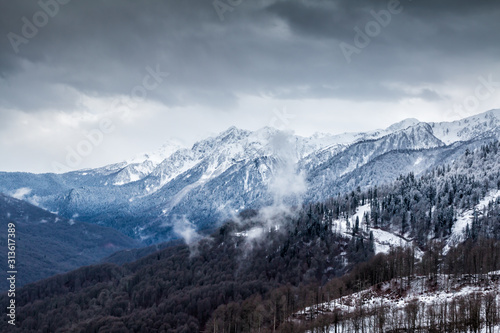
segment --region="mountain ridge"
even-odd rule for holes
[[[180,237],[173,232],[175,221],[185,218],[195,224],[197,228],[208,228],[244,209],[262,207],[273,204],[278,192],[290,191],[297,184],[304,182],[304,188],[296,187],[297,192],[284,199],[286,204],[296,204],[302,201],[323,200],[340,190],[350,190],[365,184],[358,170],[373,175],[370,184],[381,184],[398,176],[397,170],[424,172],[431,163],[418,164],[417,157],[402,160],[379,159],[377,164],[369,163],[390,152],[405,151],[424,160],[431,155],[435,165],[450,160],[446,157],[452,147],[456,154],[477,146],[475,142],[486,142],[500,137],[500,110],[491,110],[484,113],[453,122],[427,123],[410,118],[390,126],[386,129],[360,133],[328,134],[316,134],[310,137],[303,137],[268,127],[253,132],[232,127],[219,134],[197,142],[190,148],[166,149],[165,158],[160,162],[146,158],[92,169],[82,170],[61,174],[0,173],[0,191],[11,194],[23,188],[29,190],[26,200],[50,211],[56,212],[67,218],[75,216],[84,221],[110,226],[148,243],[154,243]],[[385,169],[393,172],[379,172]],[[277,188],[280,183],[283,189]]]

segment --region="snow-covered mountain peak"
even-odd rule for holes
[[[500,109],[493,109],[489,110],[484,113],[486,115],[484,116],[490,117],[494,116],[495,117],[500,118]]]
[[[184,147],[178,140],[170,140],[164,144],[157,150],[153,152],[140,154],[124,162],[122,166],[119,167],[122,169],[117,172],[114,178],[113,185],[119,186],[140,180],[147,176],[163,161]]]
[[[185,147],[181,142],[174,139],[172,139],[163,144],[160,148],[155,151],[151,152],[145,153],[140,154],[126,161],[127,164],[132,164],[143,163],[146,161],[151,161],[155,165],[157,165],[177,151]]]
[[[126,176],[118,181],[119,184],[141,179],[157,167],[161,170],[155,174],[160,174],[168,180],[204,161],[212,169],[224,170],[237,161],[246,161],[265,156],[273,156],[276,152],[276,137],[286,138],[288,148],[293,149],[297,162],[312,154],[324,154],[323,159],[309,158],[315,163],[329,158],[355,143],[367,140],[376,140],[387,137],[391,144],[398,142],[398,148],[415,149],[428,148],[451,144],[457,141],[465,141],[495,131],[500,133],[500,110],[491,110],[485,113],[454,122],[442,123],[426,123],[414,118],[405,119],[381,130],[337,134],[319,133],[306,137],[299,136],[290,131],[283,131],[270,127],[265,127],[255,131],[250,131],[233,126],[218,134],[195,143],[191,149],[183,149],[182,145],[175,141],[169,142],[163,146],[156,152],[141,155],[128,161]]]
[[[453,123],[458,123],[463,125],[468,124],[473,125],[492,121],[495,123],[499,123],[500,121],[500,109],[493,109],[488,111],[459,120],[452,122]]]
[[[425,149],[443,146],[445,145],[442,140],[436,137],[433,133],[432,127],[428,123],[421,122],[409,127],[392,133],[387,135],[386,138],[390,138],[390,141],[398,142],[399,149]]]
[[[493,136],[498,138],[500,133],[500,110],[496,109],[465,118],[457,121],[436,123],[429,123],[433,130],[434,135],[446,144],[450,144],[459,141],[466,141],[480,137],[489,137]]]
[[[433,134],[432,127],[430,124],[423,122],[419,122],[414,125],[404,128],[401,130],[395,132],[395,133],[402,132],[408,132],[406,133],[417,131],[415,130],[419,130],[427,132],[431,134]]]
[[[210,140],[214,140],[218,142],[237,141],[241,140],[243,138],[247,137],[251,132],[251,131],[240,129],[234,126],[231,126],[225,131],[212,138],[207,139]]]
[[[408,118],[396,123],[391,125],[392,126],[387,127],[386,131],[391,132],[393,132],[408,128],[417,124],[421,122],[417,119],[413,118]]]

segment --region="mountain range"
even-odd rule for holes
[[[391,182],[363,190],[359,189],[298,207],[275,206],[245,210],[215,229],[210,235],[185,244],[179,241],[160,246],[153,245],[143,249],[118,252],[99,264],[85,267],[24,286],[16,291],[16,309],[20,315],[15,327],[11,327],[6,316],[0,319],[0,329],[22,332],[58,331],[155,332],[279,332],[348,331],[385,332],[395,331],[480,332],[499,327],[500,298],[497,293],[500,250],[500,141],[494,141],[473,150],[466,150],[451,163],[434,167],[417,176],[412,172],[399,176]],[[8,294],[2,294],[0,304],[8,304]]]
[[[468,149],[472,150],[489,141],[500,138],[500,109],[490,111],[454,122],[428,123],[409,118],[382,130],[361,133],[327,134],[316,134],[310,137],[303,137],[272,128],[250,131],[232,127],[216,136],[198,142],[188,149],[174,142],[165,144],[159,151],[142,155],[130,160],[95,169],[81,170],[60,174],[0,173],[0,192],[18,199],[22,199],[65,218],[114,228],[148,245],[184,236],[183,230],[201,231],[212,230],[225,220],[246,209],[285,204],[291,205],[324,200],[332,196],[359,188],[363,189],[394,180],[398,175],[411,172],[418,175],[435,166],[449,164]]]

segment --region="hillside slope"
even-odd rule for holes
[[[137,242],[110,228],[66,219],[46,211],[20,200],[0,194],[0,225],[6,231],[8,223],[15,223],[16,259],[18,275],[17,283],[18,287],[26,284],[80,267],[98,262],[116,251],[132,248],[138,246]],[[0,245],[7,250],[7,232],[2,232],[0,236]],[[0,260],[5,266],[7,262],[7,251],[1,251]],[[0,286],[1,290],[7,290],[7,280],[1,279]]]

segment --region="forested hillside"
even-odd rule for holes
[[[9,223],[14,223],[16,232],[17,258],[19,274],[17,281],[17,287],[57,274],[70,271],[82,266],[96,263],[113,253],[125,249],[130,249],[140,246],[138,242],[111,228],[77,221],[69,220],[20,200],[0,194],[0,225],[7,230]],[[7,233],[3,231],[0,235],[0,247],[7,249]],[[0,260],[6,267],[8,251],[0,251]],[[3,278],[0,282],[0,290],[8,290],[9,282]]]
[[[209,237],[190,244],[168,247],[135,262],[120,266],[108,264],[87,267],[26,286],[17,293],[19,317],[17,329],[23,332],[105,331],[110,332],[274,332],[301,332],[311,327],[329,327],[332,321],[351,317],[320,316],[309,322],[293,317],[308,306],[329,301],[393,279],[399,279],[401,288],[416,275],[434,278],[441,274],[451,274],[456,278],[466,274],[480,275],[500,269],[499,199],[497,194],[500,186],[499,159],[500,143],[494,142],[474,151],[468,151],[451,165],[436,168],[420,177],[410,174],[401,176],[390,185],[375,187],[363,192],[359,189],[323,202],[295,208],[271,207],[257,211],[248,210],[226,223]],[[375,255],[376,230],[385,230],[406,240],[405,247]],[[337,228],[338,221],[345,221],[346,229]],[[359,219],[360,207],[366,207],[366,213]],[[4,329],[7,325],[4,317],[1,324]],[[7,299],[4,295],[0,300],[4,305]],[[466,222],[470,210],[473,218]]]

